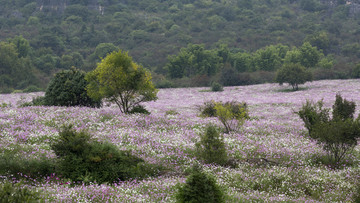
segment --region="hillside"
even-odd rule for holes
[[[27,63],[26,68],[19,72],[32,72],[33,78],[44,80],[44,84],[35,84],[32,78],[17,80],[11,79],[19,73],[6,73],[11,65],[1,65],[2,73],[9,75],[10,79],[5,77],[0,78],[0,85],[2,90],[9,88],[22,89],[31,84],[44,87],[50,75],[60,69],[66,69],[74,66],[87,70],[93,69],[100,58],[105,56],[109,52],[120,48],[129,52],[136,62],[154,71],[158,80],[169,74],[167,65],[169,56],[178,54],[181,48],[186,47],[190,44],[204,44],[204,48],[211,50],[226,46],[231,53],[245,53],[253,54],[258,50],[269,45],[283,44],[289,47],[300,47],[306,40],[315,46],[331,59],[331,71],[317,79],[330,78],[345,78],[354,77],[353,70],[360,57],[359,28],[360,2],[355,0],[344,1],[304,0],[202,0],[198,1],[190,0],[175,1],[149,0],[104,0],[100,1],[94,0],[19,0],[15,1],[1,0],[0,17],[0,41],[5,42],[10,41],[15,44],[19,53],[19,44],[28,44],[27,51],[23,57],[28,57],[27,61],[18,61],[22,64]],[[14,36],[23,36],[23,43],[19,43],[19,39],[14,40]],[[218,69],[223,69],[226,65],[225,61],[220,64]],[[5,43],[0,45],[5,48]]]

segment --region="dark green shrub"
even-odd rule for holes
[[[223,86],[220,84],[216,82],[212,83],[211,87],[211,91],[215,92],[219,92],[223,91]]]
[[[4,175],[11,176],[18,178],[22,178],[21,174],[25,175],[32,178],[38,178],[45,177],[55,172],[55,163],[53,160],[46,157],[45,156],[36,158],[26,158],[21,156],[23,148],[15,146],[10,150],[3,150],[0,156],[0,174]]]
[[[0,184],[0,202],[3,203],[10,203],[31,202],[40,202],[41,198],[40,197],[40,193],[29,189],[26,187],[22,186],[22,182],[16,184],[6,181],[1,183]]]
[[[220,187],[216,182],[215,178],[209,175],[197,168],[195,168],[192,172],[187,178],[186,183],[178,187],[178,191],[176,195],[176,201],[180,203],[190,202],[195,203],[219,203],[224,202],[224,194]]]
[[[330,120],[329,113],[329,109],[323,108],[323,101],[321,100],[314,104],[313,102],[307,100],[306,102],[298,112],[296,112],[303,121],[310,135],[313,129],[313,128],[316,124],[321,123],[327,122]]]
[[[196,143],[196,150],[199,158],[205,161],[205,163],[212,164],[210,163],[215,163],[220,165],[224,165],[228,162],[228,157],[223,138],[218,131],[215,126],[209,125],[208,127],[207,125],[205,132],[201,137],[201,138],[200,142]]]
[[[344,121],[348,119],[353,119],[354,117],[355,109],[356,105],[355,102],[351,102],[346,100],[345,98],[344,101],[339,93],[338,95],[337,93],[335,102],[332,108],[333,108],[333,113],[332,111],[333,117],[333,119],[339,120],[343,120]]]
[[[31,85],[29,86],[23,90],[24,93],[37,92],[41,92],[42,90],[42,89],[34,85]]]
[[[130,114],[134,114],[136,113],[149,115],[150,113],[145,107],[141,105],[136,105],[138,106],[134,106],[129,112]]]
[[[146,165],[143,160],[130,154],[130,152],[125,151],[121,151],[115,146],[109,143],[102,143],[92,140],[90,135],[84,131],[77,132],[70,126],[64,126],[59,134],[59,139],[54,142],[51,146],[58,158],[58,173],[65,177],[74,181],[91,182],[95,181],[98,183],[102,183],[106,182],[111,183],[120,180],[126,180],[132,178],[141,178],[147,176],[151,171],[151,166]],[[144,168],[146,173],[144,173]]]
[[[55,75],[50,82],[46,90],[45,95],[45,104],[49,106],[80,106],[97,107],[101,107],[101,101],[90,98],[87,94],[86,87],[88,83],[85,79],[85,72],[74,68],[62,71],[56,74]]]
[[[210,101],[205,102],[203,106],[198,106],[198,110],[200,111],[200,115],[203,117],[214,117],[216,116],[216,112],[215,108],[216,102],[212,100]]]
[[[334,166],[337,167],[342,160],[357,144],[357,140],[360,136],[360,126],[359,119],[355,120],[352,118],[355,110],[355,103],[342,99],[341,95],[336,95],[336,100],[333,106],[333,117],[331,120],[329,115],[330,109],[322,108],[323,104],[321,100],[315,104],[308,101],[303,106],[301,110],[297,113],[304,122],[310,137],[318,142],[329,155],[328,155]]]

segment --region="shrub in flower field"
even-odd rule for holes
[[[211,85],[211,91],[216,92],[222,92],[223,90],[223,86],[220,84],[216,82],[213,82]]]
[[[44,100],[46,105],[51,106],[80,106],[99,107],[102,105],[100,100],[90,98],[87,94],[86,87],[88,83],[85,79],[85,72],[74,68],[70,70],[65,70],[55,74],[54,78],[51,80],[46,90]]]
[[[217,184],[215,178],[207,174],[200,169],[195,167],[191,173],[187,178],[186,183],[178,187],[178,192],[176,195],[176,201],[180,203],[190,202],[197,203],[201,203],[205,202],[210,203],[219,203],[224,202],[224,194],[219,185]]]
[[[95,181],[98,183],[109,182],[111,183],[118,180],[126,180],[132,178],[136,178],[139,176],[143,176],[143,172],[141,170],[140,172],[142,159],[132,155],[126,151],[121,151],[115,146],[109,143],[102,143],[92,140],[90,135],[86,131],[77,132],[70,126],[65,126],[59,134],[61,136],[51,146],[55,152],[59,159],[58,168],[60,174],[67,178],[69,178],[74,181]]]
[[[206,117],[217,117],[224,126],[225,128],[225,132],[228,133],[231,131],[235,131],[239,129],[243,124],[245,120],[249,118],[248,113],[247,107],[246,103],[242,103],[234,101],[222,103],[223,102],[207,101],[209,102],[205,102],[203,106],[198,107],[201,113],[200,115]]]
[[[338,93],[334,106],[333,104],[332,118],[331,120],[329,115],[330,109],[323,109],[321,101],[314,105],[309,102],[307,102],[297,114],[302,118],[311,138],[316,140],[320,144],[322,145],[324,150],[328,152],[333,164],[338,165],[347,153],[351,152],[357,144],[357,140],[360,136],[360,124],[358,119],[354,121],[355,104],[354,102],[350,102],[344,99]]]
[[[26,202],[37,202],[41,200],[40,195],[40,193],[27,188],[26,186],[24,187],[21,182],[15,184],[7,181],[3,181],[5,182],[0,182],[0,201],[1,203]]]
[[[201,138],[200,142],[196,143],[196,148],[199,158],[203,159],[206,163],[210,164],[211,163],[215,163],[220,165],[224,165],[227,163],[228,159],[227,152],[226,150],[224,141],[222,136],[220,135],[215,126],[210,125],[206,127],[205,133],[202,136],[201,134]]]

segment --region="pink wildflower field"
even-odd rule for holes
[[[209,88],[191,88],[159,89],[158,100],[144,104],[150,115],[135,114],[131,115],[122,114],[116,105],[110,104],[98,109],[83,107],[21,107],[22,103],[29,101],[44,93],[21,93],[0,95],[0,155],[7,150],[19,149],[19,157],[28,159],[55,158],[55,154],[50,148],[49,143],[58,137],[58,127],[67,124],[73,124],[76,130],[87,129],[98,141],[109,141],[122,150],[129,150],[147,162],[164,165],[168,169],[155,177],[142,180],[121,181],[114,184],[96,184],[71,186],[64,180],[58,180],[55,173],[53,177],[44,177],[43,181],[29,184],[28,187],[40,192],[48,202],[175,202],[176,184],[185,182],[188,169],[195,163],[202,163],[194,156],[195,144],[200,138],[205,126],[210,123],[223,127],[217,118],[199,118],[198,106],[209,100],[247,102],[250,117],[238,132],[223,134],[229,156],[238,162],[234,168],[202,164],[206,173],[212,174],[226,194],[226,202],[351,202],[360,180],[360,145],[356,146],[353,152],[347,156],[345,162],[349,163],[335,170],[317,162],[327,154],[316,142],[308,138],[303,122],[295,113],[307,100],[318,101],[323,99],[325,107],[331,108],[335,100],[335,94],[340,93],[344,99],[356,102],[356,118],[360,110],[360,80],[325,80],[307,83],[301,87],[300,91],[287,91],[289,87],[276,84],[267,84],[232,87],[225,87],[223,92],[203,91]],[[263,165],[255,162],[264,159],[271,160],[273,164]]]

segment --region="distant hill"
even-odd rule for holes
[[[90,70],[94,68],[100,57],[104,57],[109,52],[118,48],[128,51],[135,61],[159,74],[166,75],[167,71],[165,66],[168,61],[168,56],[179,53],[180,48],[187,47],[188,43],[197,44],[203,44],[207,50],[217,48],[221,45],[227,45],[231,52],[247,52],[252,53],[268,45],[283,44],[290,47],[294,46],[299,47],[306,41],[312,40],[312,44],[322,50],[325,55],[331,55],[337,62],[334,66],[352,67],[359,61],[360,53],[360,0],[345,1],[341,0],[328,1],[322,0],[165,0],[18,0],[14,1],[6,0],[0,0],[0,40],[6,42],[16,36],[21,36],[28,41],[31,48],[29,55],[31,65],[38,71],[37,75],[47,77],[56,70],[76,66],[85,70]],[[316,42],[319,33],[325,33],[327,42],[323,45]]]

